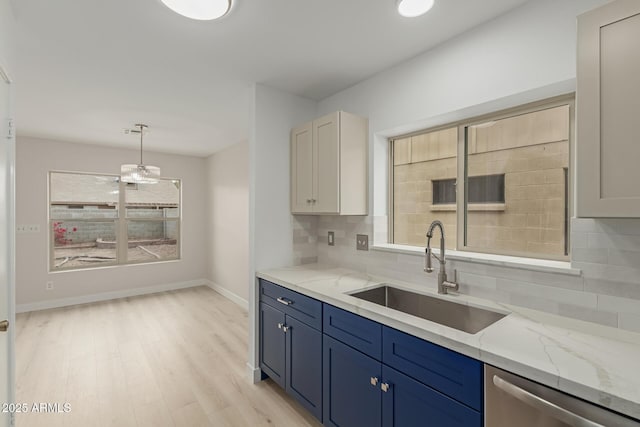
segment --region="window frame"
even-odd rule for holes
[[[127,260],[128,240],[128,220],[153,221],[163,222],[168,220],[161,218],[131,218],[127,217],[126,194],[126,183],[122,182],[119,175],[106,173],[62,170],[50,170],[47,174],[47,213],[48,235],[48,269],[49,273],[77,271],[100,268],[107,268],[131,265],[150,264],[179,261],[182,254],[182,204],[183,184],[182,180],[177,178],[161,177],[160,180],[179,181],[178,208],[178,216],[169,220],[176,222],[176,256],[155,260]],[[53,226],[54,222],[67,220],[52,218],[51,212],[52,202],[52,174],[61,174],[84,175],[106,177],[112,177],[118,179],[118,200],[115,218],[101,218],[73,219],[72,222],[85,222],[89,223],[100,222],[108,222],[114,224],[116,239],[116,245],[115,249],[116,257],[113,262],[106,262],[96,265],[65,267],[55,268],[55,239]]]
[[[574,213],[574,202],[575,191],[574,187],[575,171],[575,92],[548,98],[484,114],[446,123],[446,124],[430,127],[411,132],[387,138],[388,150],[388,195],[387,208],[388,214],[387,241],[394,246],[394,141],[445,129],[457,128],[457,150],[456,191],[465,197],[456,197],[456,227],[458,231],[456,236],[455,251],[473,253],[478,253],[555,261],[569,261],[571,252],[570,231],[570,220]],[[467,174],[467,129],[472,126],[480,124],[493,120],[499,120],[565,105],[569,107],[569,152],[568,169],[565,194],[567,203],[566,208],[564,233],[565,237],[565,255],[542,254],[514,251],[509,252],[465,245],[467,230],[465,226],[465,218],[467,210],[466,184]]]

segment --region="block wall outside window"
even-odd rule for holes
[[[527,112],[476,123],[460,124],[450,128],[393,140],[393,243],[424,246],[426,229],[432,220],[439,219],[445,224],[448,247],[479,252],[561,259],[567,255],[568,184],[570,104],[535,109]],[[458,170],[457,155],[464,155],[464,170]],[[458,135],[463,135],[463,143],[458,142]],[[464,225],[463,230],[457,230],[458,223]],[[460,187],[465,188],[465,194],[460,194]],[[461,181],[465,186],[453,185]],[[456,194],[452,196],[452,185]]]
[[[50,172],[49,176],[50,255],[50,267],[52,271],[111,265],[179,259],[180,225],[180,180],[162,179],[157,184],[135,185],[120,183],[117,176],[84,173]]]
[[[458,127],[452,127],[393,141],[393,243],[420,246],[426,243],[425,233],[430,223],[437,219],[444,223],[451,249],[455,245],[457,222],[455,204],[450,208],[435,208],[433,201],[433,181],[456,180],[457,174],[457,151]]]

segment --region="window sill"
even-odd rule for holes
[[[514,268],[550,273],[562,274],[572,276],[579,276],[583,273],[580,269],[572,268],[570,262],[547,260],[481,253],[469,252],[451,250],[446,252],[446,258],[450,260]],[[396,253],[418,256],[424,256],[425,251],[424,248],[412,246],[383,243],[376,244],[370,249],[377,251]],[[439,249],[433,248],[434,253],[439,254]]]
[[[469,211],[505,211],[506,207],[505,203],[475,203],[473,204],[468,204],[467,209]],[[430,211],[457,211],[457,204],[442,204],[440,205],[430,205]]]

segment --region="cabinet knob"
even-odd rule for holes
[[[283,324],[282,323],[278,323],[277,325],[278,329],[282,329],[283,328]]]
[[[390,388],[390,385],[387,383],[382,383],[381,386],[381,390],[384,392],[388,392]]]
[[[378,382],[379,381],[377,377],[371,377],[370,380],[371,385],[373,386],[377,386]]]
[[[283,326],[282,328],[284,333],[287,333],[290,328],[289,326]]]
[[[316,199],[311,199],[311,202],[315,204],[316,203]]]
[[[312,199],[307,199],[307,203],[311,203],[312,201]]]

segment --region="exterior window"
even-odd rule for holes
[[[499,174],[497,175],[491,175],[471,177],[468,178],[468,204],[497,203],[505,203],[505,191],[504,186],[505,178],[505,174]]]
[[[432,203],[433,205],[454,204],[456,203],[456,179],[448,179],[444,180],[432,180],[432,192],[433,196]]]
[[[469,177],[468,182],[468,201],[470,204],[474,203],[478,204],[483,203],[504,203],[504,174],[484,176]],[[456,179],[448,179],[446,180],[436,180],[432,181],[433,205],[456,204]]]
[[[54,271],[174,259],[179,259],[180,199],[180,180],[163,179],[157,184],[131,186],[120,182],[118,176],[60,172],[49,172],[50,270]]]
[[[432,220],[439,219],[444,223],[447,234],[448,249],[553,259],[568,259],[568,221],[570,210],[568,189],[569,169],[570,125],[573,112],[573,99],[567,99],[513,110],[480,120],[471,119],[451,126],[443,130],[427,130],[422,133],[392,140],[392,215],[390,239],[392,243],[420,246],[425,244],[425,231]]]

